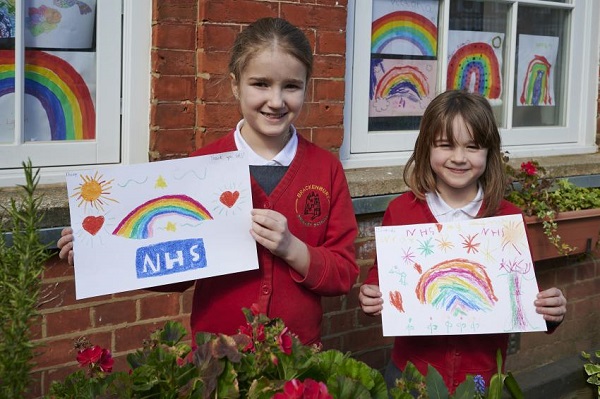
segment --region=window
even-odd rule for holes
[[[433,97],[448,88],[459,88],[481,93],[490,100],[500,126],[504,148],[510,151],[512,156],[539,156],[596,152],[595,132],[599,30],[597,20],[600,10],[600,3],[590,1],[498,0],[478,1],[456,0],[355,0],[349,2],[345,135],[341,156],[346,167],[386,166],[405,163],[412,151],[422,113]]]
[[[65,170],[101,164],[147,162],[149,98],[149,60],[151,32],[151,0],[128,0],[85,0],[74,2],[58,2],[51,0],[0,0],[0,186],[14,185],[22,177],[21,162],[29,158],[36,167],[42,167],[42,183],[63,182]]]

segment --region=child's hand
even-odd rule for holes
[[[275,255],[281,258],[299,273],[305,277],[308,270],[310,256],[306,244],[295,236],[289,231],[286,217],[280,213],[269,209],[253,209],[251,214],[253,223],[250,232],[255,241],[262,245]]]
[[[73,265],[74,261],[73,260],[74,256],[73,247],[73,239],[74,241],[73,231],[71,227],[65,227],[61,232],[61,238],[57,242],[57,247],[60,249],[59,256],[60,259],[67,259],[69,264]]]
[[[382,294],[377,285],[364,284],[360,288],[359,296],[358,296],[361,307],[364,313],[368,315],[373,316],[380,315],[383,307],[383,303]]]
[[[560,289],[554,287],[537,293],[537,299],[533,302],[536,307],[536,312],[543,315],[544,319],[549,322],[558,323],[562,322],[566,313],[566,299]]]

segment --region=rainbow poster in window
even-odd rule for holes
[[[408,60],[371,58],[371,71],[369,105],[369,117],[380,117],[414,115],[423,115],[424,111],[435,95],[435,90],[437,71],[437,61],[427,60]]]
[[[437,25],[439,4],[438,0],[425,0],[409,2],[398,2],[386,0],[374,0],[371,33],[371,53],[377,54],[419,56],[435,58],[437,56],[438,40],[438,29]]]
[[[504,46],[504,33],[468,31],[449,31],[448,42],[447,89],[458,89],[480,94],[489,100],[492,105],[500,105],[502,101],[502,68],[503,60],[502,53]]]
[[[559,37],[554,37],[527,35],[518,35],[518,45],[516,99],[517,106],[555,106],[554,82],[556,70],[555,65],[558,51],[559,41]]]
[[[250,234],[252,201],[248,163],[243,152],[229,152],[220,154],[132,165],[125,165],[67,172],[66,177],[71,224],[74,236],[74,260],[76,299],[84,298],[251,270],[258,268],[256,244]]]
[[[96,119],[95,106],[96,84],[96,54],[92,52],[49,52],[30,50],[25,52],[24,91],[24,141],[55,141],[94,140],[96,136]],[[0,129],[0,137],[14,134],[15,105],[15,59],[13,50],[0,50],[0,116],[3,120],[12,121],[11,125],[3,125]]]
[[[534,303],[538,289],[522,215],[509,215],[456,222],[434,223],[399,226],[384,226],[375,228],[376,246],[380,288],[384,302],[382,314],[383,334],[389,336],[458,335],[539,331],[546,331],[546,324],[542,316],[536,313]]]

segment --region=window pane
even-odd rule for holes
[[[507,49],[505,44],[508,9],[509,5],[500,3],[458,0],[450,2],[450,18],[448,38],[448,64],[446,85],[447,89],[462,89],[481,94],[490,100],[498,122],[503,125],[506,101],[506,90],[504,84],[505,61]]]
[[[14,142],[15,115],[14,114],[15,105],[14,88],[15,83],[14,74],[14,53],[15,29],[15,7],[14,3],[4,0],[0,0],[0,111],[0,143],[10,143]]]
[[[567,56],[564,46],[567,40],[567,22],[570,11],[543,7],[521,6],[519,9],[517,31],[517,48],[515,90],[513,114],[513,126],[564,126],[564,103],[566,84],[564,77],[566,64],[563,58]]]
[[[25,59],[24,140],[32,141],[95,140],[95,109],[96,63],[95,34],[95,0],[88,0],[73,2],[60,2],[48,0],[27,0],[26,5],[24,30],[26,51]]]
[[[370,79],[369,102],[369,118],[368,131],[411,130],[418,129],[421,117],[426,107],[436,94],[437,90],[438,50],[438,22],[439,4],[438,0],[427,0],[416,2],[401,2],[390,0],[374,0],[372,11]]]

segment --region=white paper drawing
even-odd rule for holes
[[[511,215],[457,222],[375,227],[375,231],[380,287],[384,300],[382,315],[384,336],[451,335],[520,332],[531,331],[546,331],[546,324],[542,316],[535,312],[534,302],[538,291],[522,215]]]
[[[250,234],[252,201],[248,164],[242,152],[230,152],[220,154],[135,165],[109,167],[96,169],[68,172],[66,176],[72,229],[74,230],[75,278],[77,299],[256,269],[258,268],[256,245]]]
[[[554,81],[556,59],[558,51],[559,37],[554,37],[527,35],[519,35],[518,59],[517,72],[517,106],[555,106]]]

